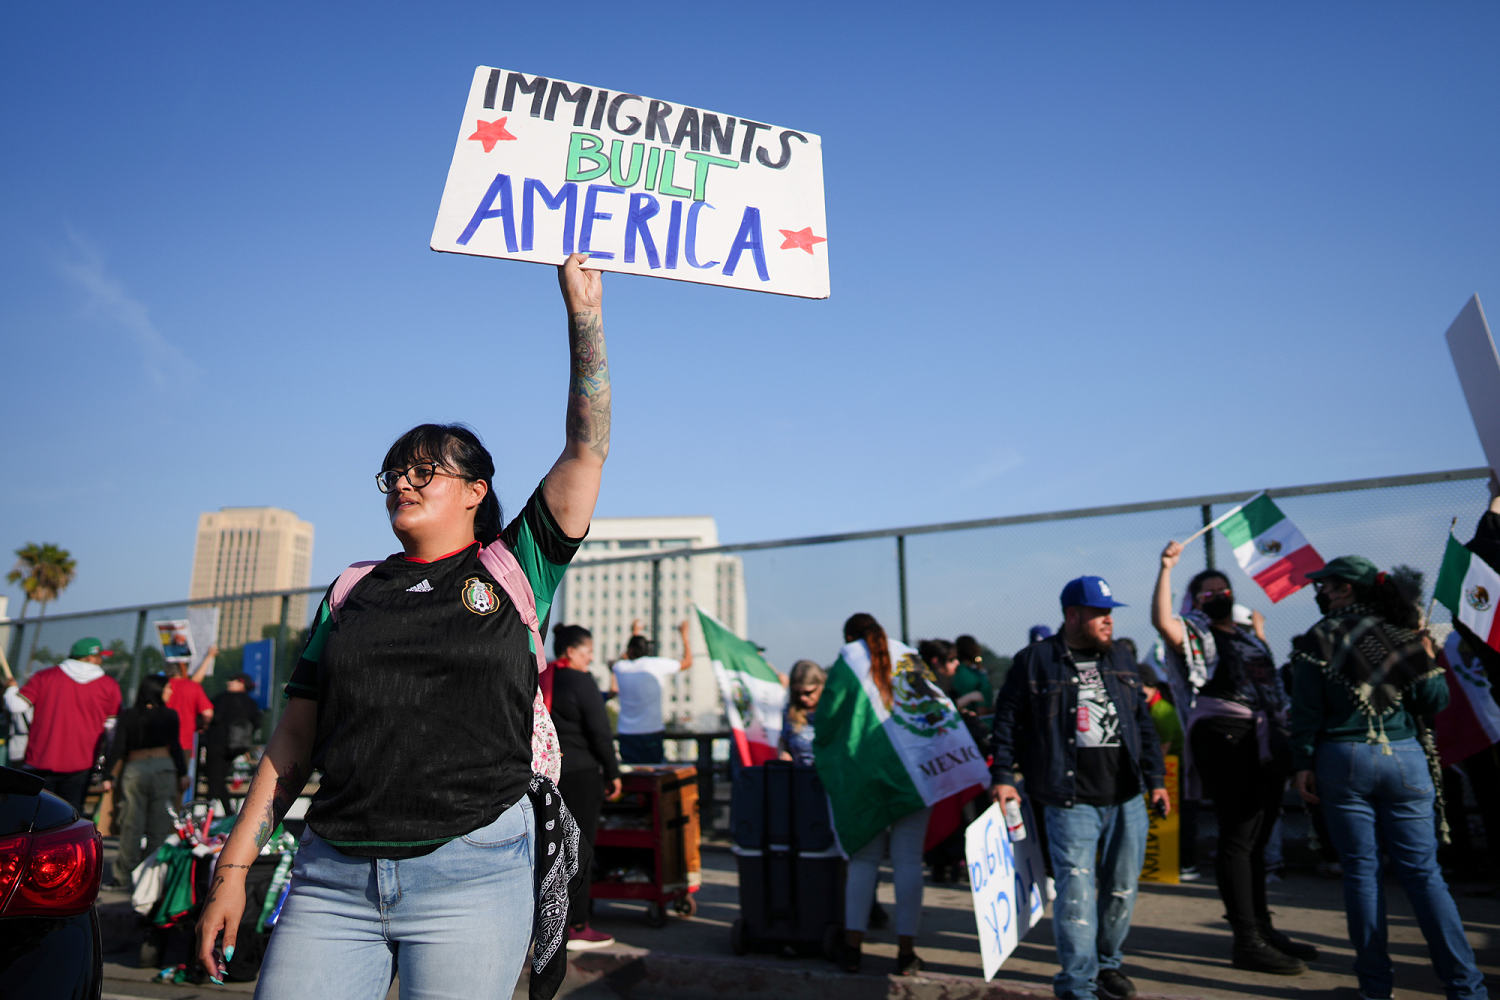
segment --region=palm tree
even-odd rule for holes
[[[46,605],[55,600],[71,582],[76,570],[76,564],[69,552],[52,543],[30,543],[15,551],[19,561],[6,577],[7,583],[19,583],[23,590],[22,619],[31,601],[39,603],[39,619],[34,634],[31,653],[27,660],[28,664],[34,658],[41,629],[40,618],[44,616]]]

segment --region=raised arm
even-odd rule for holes
[[[192,673],[191,678],[195,683],[201,684],[203,680],[212,670],[218,651],[217,645],[212,645],[208,651],[196,670]]]
[[[611,385],[602,326],[602,283],[600,271],[583,269],[586,255],[573,253],[559,269],[559,282],[568,318],[570,353],[570,375],[566,419],[566,442],[562,453],[545,479],[544,498],[559,528],[570,537],[581,537],[587,532],[599,491],[603,464],[609,449],[611,426]]]
[[[222,932],[223,953],[232,954],[245,903],[245,883],[248,870],[308,781],[317,718],[317,703],[306,698],[290,698],[260,762],[236,822],[218,860],[198,928],[198,955],[216,983],[227,960],[214,952]]]
[[[693,664],[693,657],[689,639],[689,622],[685,620],[679,625],[683,654],[680,663],[680,670],[685,671],[690,669]]]
[[[1182,545],[1172,539],[1161,552],[1160,566],[1152,602],[1152,623],[1165,642],[1175,649],[1182,649],[1185,639],[1184,628],[1172,610],[1171,570],[1179,560],[1183,549]]]

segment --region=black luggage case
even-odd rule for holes
[[[752,950],[789,950],[801,953],[821,953],[834,960],[842,937],[845,863],[835,841],[826,796],[813,767],[772,760],[761,766],[742,768],[734,779],[731,820],[738,871],[741,915],[731,927],[731,948],[737,955]]]

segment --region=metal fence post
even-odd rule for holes
[[[1214,531],[1209,529],[1204,535],[1205,569],[1216,569],[1214,538]],[[1201,524],[1206,527],[1212,523],[1212,504],[1204,504],[1200,506],[1201,516]]]
[[[12,666],[12,671],[19,671],[16,678],[18,682],[23,682],[27,673],[26,667],[30,664],[21,664],[20,651],[24,648],[23,637],[26,626],[24,622],[16,622],[10,626],[12,630],[10,648],[7,654],[8,661]]]
[[[660,618],[661,574],[661,557],[651,560],[651,618],[650,635],[656,654],[660,655],[662,651],[659,641],[661,626]]]
[[[272,660],[272,691],[268,692],[267,702],[271,721],[267,732],[274,731],[280,715],[283,701],[277,694],[289,678],[290,670],[282,670],[283,663],[288,662],[290,653],[288,637],[289,614],[291,594],[282,594],[278,630]]]
[[[144,607],[138,611],[128,688],[125,694],[126,702],[133,707],[135,692],[141,678],[141,659],[144,643],[148,609]]]
[[[897,555],[900,632],[902,642],[909,645],[910,641],[908,615],[907,582],[905,548],[906,535],[896,535],[896,551]]]

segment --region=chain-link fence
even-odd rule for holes
[[[640,566],[625,592],[638,603],[608,611],[616,620],[590,620],[607,612],[580,593],[558,611],[568,621],[595,629],[604,658],[632,614],[643,619],[665,653],[675,654],[673,624],[689,616],[687,577],[708,556],[734,556],[744,583],[743,622],[728,623],[765,647],[768,660],[785,671],[799,657],[831,663],[847,615],[865,610],[906,640],[971,634],[1003,657],[1023,645],[1030,625],[1059,625],[1058,593],[1065,581],[1082,574],[1103,575],[1126,606],[1116,613],[1116,635],[1135,638],[1143,651],[1154,637],[1148,617],[1160,550],[1168,539],[1185,537],[1249,495],[1236,493],[842,535],[731,545],[699,550],[654,550],[588,564]],[[1277,503],[1325,558],[1358,552],[1385,569],[1404,563],[1424,573],[1424,600],[1430,595],[1453,518],[1463,540],[1488,503],[1487,469],[1462,470],[1268,490]],[[112,667],[129,701],[137,678],[160,661],[152,621],[182,617],[187,605],[180,603],[17,619],[0,626],[0,639],[22,676],[33,666],[59,662],[75,638],[93,634],[118,651]],[[1211,531],[1187,551],[1173,578],[1178,598],[1192,573],[1210,563],[1227,572],[1238,601],[1264,613],[1269,644],[1278,654],[1318,616],[1308,589],[1274,605],[1238,568],[1222,537]],[[286,678],[308,621],[292,609],[313,608],[324,586],[301,590],[213,599],[202,603],[276,601],[280,623],[264,628],[275,639],[278,684]],[[222,651],[218,678],[238,670],[237,649]]]

